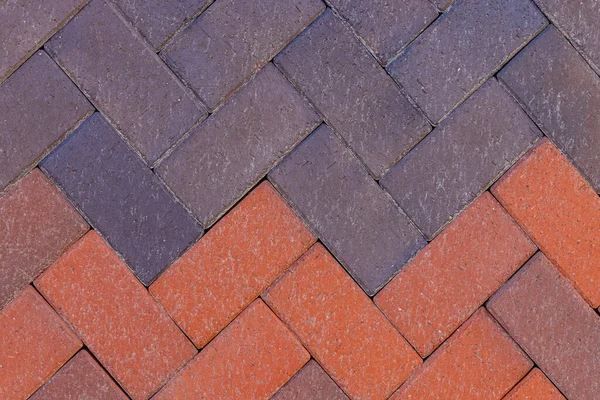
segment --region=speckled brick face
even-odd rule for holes
[[[535,400],[539,399],[546,400],[565,400],[565,398],[555,386],[548,379],[540,369],[534,368],[526,377],[522,379],[517,386],[502,399],[505,400]]]
[[[291,380],[273,396],[271,400],[348,400],[348,398],[344,393],[319,365],[315,360],[310,360]]]
[[[168,264],[201,235],[202,229],[189,213],[177,202],[160,181],[135,153],[99,114],[94,114],[58,148],[40,163],[42,167],[65,192],[73,203],[89,220],[94,228],[98,230],[124,259],[143,283],[148,285]]]

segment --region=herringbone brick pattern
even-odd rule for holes
[[[600,2],[596,0],[146,0],[0,0],[0,399],[71,400],[170,399],[245,400],[600,399],[600,75]]]

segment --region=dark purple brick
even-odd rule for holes
[[[270,400],[350,400],[344,393],[319,365],[316,361],[311,360],[286,383]]]
[[[271,181],[309,223],[329,249],[369,295],[374,295],[426,242],[416,228],[368,173],[364,167],[326,125],[322,125],[268,174]]]
[[[487,307],[512,337],[528,354],[568,399],[597,399],[600,392],[600,381],[598,377],[600,373],[600,318],[582,297],[578,294],[571,281],[563,276],[559,272],[542,253],[538,253],[488,301]]]
[[[437,20],[420,36],[392,63],[387,67],[389,72],[424,111],[431,121],[436,125],[442,120],[547,25],[547,20],[531,0],[459,0],[446,14]]]
[[[495,79],[491,78],[448,118],[384,176],[380,182],[412,220],[429,239],[435,236],[440,229],[488,187],[522,155],[542,134],[521,108]]]
[[[431,127],[417,110],[413,108],[392,80],[348,28],[332,12],[327,11],[276,57],[275,62],[299,90],[304,93],[323,114],[328,123],[352,148],[374,176],[378,178],[430,131]]]
[[[273,65],[269,63],[245,86],[214,114],[195,129],[187,139],[167,158],[155,170],[177,196],[192,210],[206,228],[210,226],[252,187],[288,152],[319,124],[320,118]]]
[[[162,183],[102,117],[97,112],[83,124],[61,145],[39,164],[65,192],[73,204],[87,217],[91,224],[123,258],[142,282],[147,285],[177,256],[202,234],[202,229],[189,213],[175,200]]]
[[[161,53],[166,62],[197,94],[212,111],[223,102],[238,88],[269,61],[288,43],[320,14],[325,7],[321,0],[221,0],[214,3],[198,17],[191,26],[178,35]]]
[[[562,35],[553,27],[549,27],[508,64],[499,74],[499,78],[512,92],[532,118],[555,144],[572,159],[577,168],[586,176],[596,191],[600,191],[600,115],[600,79]]]
[[[412,40],[438,16],[438,12],[428,0],[406,0],[400,1],[376,0],[372,1],[352,0],[326,0],[326,2],[346,20],[371,50],[381,63],[385,64]]]
[[[192,94],[187,91],[155,53],[123,17],[106,0],[93,0],[45,45],[47,50],[100,111],[122,132],[148,163],[152,163],[182,136],[197,121],[206,116],[206,112]]]
[[[8,79],[0,85],[0,191],[9,184],[30,170],[47,152],[93,112],[93,108],[77,88],[44,51],[38,51]]]

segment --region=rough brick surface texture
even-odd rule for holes
[[[288,382],[284,387],[273,396],[272,400],[348,400],[348,398],[344,393],[319,365],[316,361],[311,360],[299,371]]]
[[[504,397],[504,400],[534,400],[538,399],[547,400],[566,400],[559,391],[538,368],[534,368],[512,391]]]

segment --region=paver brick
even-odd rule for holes
[[[308,353],[266,305],[259,299],[254,302],[189,363],[155,396],[153,400],[196,398],[201,399],[268,399],[298,371],[311,357]]]
[[[197,243],[170,267],[150,288],[151,292],[198,347],[202,347],[207,343],[246,307],[315,242],[315,238],[268,182],[264,182],[247,196]]]
[[[443,17],[438,19],[421,35],[392,63],[388,67],[388,71],[423,110],[435,125],[442,120],[547,25],[547,20],[531,0],[459,0]]]
[[[60,314],[70,323],[89,349],[130,396],[135,399],[146,399],[160,387],[181,367],[197,353],[195,348],[117,256],[95,231],[90,231],[33,283]]]
[[[0,192],[9,184],[16,181],[18,177],[29,171],[46,153],[92,113],[94,109],[76,87],[44,51],[38,51],[8,79],[0,85]],[[0,30],[4,28],[0,22]]]
[[[515,162],[541,136],[541,132],[518,105],[495,79],[491,78],[383,177],[380,182],[412,220],[429,239],[435,236],[447,223]]]
[[[571,281],[561,275],[558,271],[542,253],[538,253],[488,301],[487,307],[519,345],[524,349],[544,373],[548,376],[568,399],[595,399],[600,391],[600,383],[597,379],[600,369],[600,318],[595,312],[574,289]]]
[[[559,391],[538,368],[535,368],[512,390],[502,400],[566,400]]]
[[[445,399],[499,399],[509,391],[532,367],[532,362],[527,356],[489,314],[484,308],[480,308],[428,359],[389,400],[411,399],[430,400]]]
[[[199,120],[206,116],[206,111],[181,83],[133,28],[114,8],[113,4],[103,0],[93,0],[76,15],[71,21],[46,44],[45,48],[102,113],[121,131],[150,165],[155,161]]]
[[[243,88],[222,107],[203,123],[193,130],[190,136],[167,158],[155,170],[174,192],[195,214],[206,228],[210,226],[250,189],[288,152],[319,124],[320,118],[309,105],[294,89],[285,78],[272,64],[268,64]]]
[[[176,37],[161,53],[166,62],[196,93],[211,110],[215,109],[246,81],[266,64],[288,43],[320,14],[325,7],[321,0],[255,0],[250,2],[243,0],[221,0],[214,3],[198,17],[191,26]]]
[[[326,125],[322,125],[269,173],[269,178],[285,197],[293,204],[312,226],[323,241],[367,293],[372,296],[402,267],[406,261],[425,245],[426,241],[403,213],[371,177],[360,163]]]
[[[353,399],[385,399],[423,362],[416,353],[322,245],[316,244],[261,296],[275,313],[298,337],[312,355],[346,393]]]
[[[81,346],[81,342],[66,324],[32,287],[28,286],[0,312],[0,399],[25,399],[30,395],[58,370]]]
[[[98,112],[92,116],[40,164],[55,182],[64,190],[71,201],[88,219],[93,227],[98,230],[124,259],[143,283],[147,285],[177,256],[202,234],[202,229],[189,213],[176,201],[163,184],[102,117]]]
[[[417,110],[409,103],[392,80],[355,36],[333,12],[327,11],[275,58],[275,63],[301,92],[306,95],[324,116],[327,122],[349,145],[376,178],[380,177],[424,136],[432,129]]]
[[[50,2],[41,2],[34,0],[8,0],[0,3],[0,54],[0,83],[6,79],[12,73],[40,47],[74,15],[90,0],[57,0]]]
[[[564,37],[553,27],[549,27],[512,60],[498,75],[501,81],[507,85],[521,104],[551,140],[574,161],[575,165],[583,172],[596,190],[600,192],[600,154],[597,150],[600,146],[600,115],[597,111],[600,107],[600,79]]]
[[[600,200],[594,191],[585,181],[568,161],[548,140],[544,139],[495,184],[492,190],[494,195],[544,253],[571,279],[587,301],[596,309],[600,304]]]
[[[348,398],[343,392],[319,365],[316,361],[311,360],[283,387],[272,398],[272,400],[348,400]]]
[[[38,169],[34,169],[7,192],[0,200],[0,220],[2,224],[0,231],[0,298],[0,308],[34,279],[46,267],[57,259],[63,252],[89,229],[88,225],[57,189]]]
[[[28,400],[126,400],[130,398],[127,396],[87,351],[81,350],[66,364],[42,387]]]
[[[407,265],[375,298],[375,302],[390,320],[423,357],[427,356],[449,336],[480,306],[521,266],[533,255],[537,248],[493,197],[487,191],[468,208],[446,229],[413,259]]]

